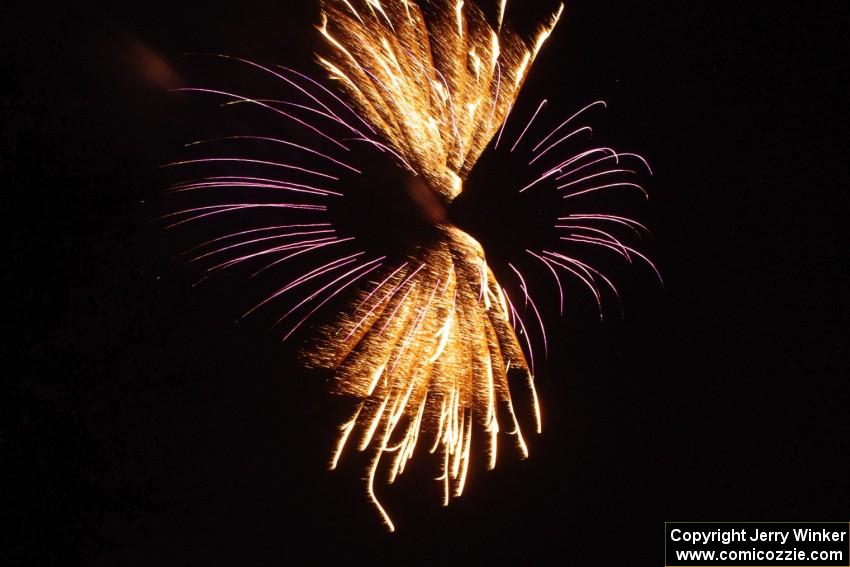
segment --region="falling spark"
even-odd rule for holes
[[[516,149],[542,109],[545,107],[548,101],[544,99],[540,104],[532,117],[515,142],[510,151],[512,152]]]

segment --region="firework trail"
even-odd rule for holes
[[[176,168],[225,168],[226,173],[184,181],[173,187],[175,192],[235,193],[244,197],[186,209],[168,215],[169,226],[242,214],[244,228],[206,242],[189,251],[193,260],[209,262],[208,274],[245,264],[257,267],[256,275],[292,261],[308,267],[246,313],[287,300],[288,307],[277,322],[287,325],[283,339],[289,338],[326,304],[343,299],[349,306],[315,331],[302,353],[307,366],[333,370],[335,391],[357,400],[356,411],[343,425],[329,465],[335,469],[347,450],[368,451],[367,495],[391,531],[395,526],[374,492],[378,472],[392,484],[418,449],[440,455],[443,504],[463,493],[471,455],[482,447],[490,470],[496,466],[500,438],[506,434],[524,458],[529,451],[513,406],[508,372],[521,373],[530,392],[536,432],[541,432],[541,415],[533,378],[532,325],[548,350],[543,318],[523,272],[513,262],[506,265],[521,293],[514,303],[489,266],[479,242],[447,221],[444,211],[464,190],[464,181],[488,145],[511,155],[528,156],[529,183],[514,190],[520,195],[543,190],[558,191],[567,205],[587,194],[613,189],[644,189],[627,177],[649,167],[640,156],[602,147],[564,154],[590,127],[576,125],[579,118],[604,102],[590,104],[537,140],[535,127],[547,109],[545,100],[509,141],[505,124],[534,59],[561,16],[563,5],[528,43],[508,26],[505,0],[499,2],[496,21],[490,21],[475,4],[442,0],[323,0],[319,31],[329,50],[316,59],[344,93],[339,96],[312,77],[292,69],[227,58],[278,80],[294,100],[256,98],[219,89],[179,89],[221,97],[226,107],[250,105],[304,133],[310,143],[271,136],[233,136],[191,145],[203,149],[220,142],[262,144],[277,151],[280,159],[214,154],[169,164]],[[429,237],[407,248],[401,257],[376,254],[326,217],[334,202],[345,197],[347,183],[363,171],[350,160],[359,144],[418,178],[430,221]],[[616,288],[603,273],[580,258],[582,249],[600,249],[652,264],[616,233],[641,233],[643,226],[626,217],[591,212],[581,213],[570,207],[554,223],[561,236],[550,246],[522,253],[556,281],[562,312],[564,305],[563,276],[576,278],[601,305],[605,287],[616,296]]]

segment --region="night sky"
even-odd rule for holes
[[[265,316],[233,323],[265,291],[239,273],[226,273],[194,288],[199,272],[178,255],[196,234],[166,232],[157,218],[172,206],[164,192],[170,179],[157,167],[182,156],[182,144],[232,126],[209,100],[173,95],[164,88],[184,84],[246,85],[243,71],[190,53],[224,53],[311,70],[317,12],[314,2],[155,2],[95,8],[52,8],[6,20],[0,41],[2,138],[0,215],[5,229],[0,447],[0,562],[4,565],[284,565],[304,557],[317,561],[535,564],[550,556],[560,563],[662,565],[663,521],[847,521],[850,516],[850,366],[848,362],[848,134],[846,37],[850,8],[797,2],[654,2],[572,1],[533,69],[518,106],[528,113],[545,96],[554,109],[550,122],[602,97],[610,107],[593,118],[601,141],[648,156],[656,174],[646,182],[651,201],[611,193],[615,206],[649,224],[653,235],[643,246],[665,276],[663,288],[640,267],[616,270],[626,316],[610,305],[601,324],[591,297],[576,294],[563,320],[550,311],[551,353],[536,376],[545,419],[543,436],[529,435],[531,458],[524,462],[504,451],[494,472],[473,466],[465,495],[443,510],[428,460],[413,461],[410,476],[380,490],[399,530],[388,535],[364,495],[361,463],[354,457],[332,474],[325,466],[347,404],[327,394],[327,377],[305,371]],[[509,231],[487,230],[509,205],[496,198],[498,206],[467,204],[462,219],[496,257],[509,240],[540,232],[528,213],[508,218]],[[505,165],[484,159],[474,175],[494,185],[512,174]],[[551,12],[551,2],[526,3],[519,27]]]

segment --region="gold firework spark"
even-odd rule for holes
[[[474,438],[484,438],[489,469],[496,466],[500,433],[512,436],[524,457],[529,453],[514,411],[508,380],[509,369],[525,372],[532,395],[537,432],[542,423],[532,375],[511,323],[512,306],[488,265],[479,242],[457,228],[444,223],[437,243],[422,246],[397,268],[377,272],[383,275],[363,290],[354,307],[325,328],[304,355],[310,365],[335,371],[337,391],[360,400],[355,414],[344,424],[330,464],[334,469],[349,446],[372,453],[367,493],[391,531],[395,525],[375,494],[375,479],[381,470],[392,483],[418,448],[438,452],[442,459],[443,504],[463,493]],[[560,17],[563,5],[529,45],[503,22],[507,1],[499,1],[497,25],[491,25],[479,7],[466,2],[394,0],[323,0],[320,30],[332,53],[317,60],[338,81],[360,113],[385,141],[384,147],[448,203],[463,191],[463,181],[508,116],[534,59]],[[509,415],[509,423],[500,423],[497,415]],[[381,264],[361,267],[376,272]]]
[[[507,375],[509,368],[525,371],[533,394],[533,382],[511,324],[507,299],[486,263],[481,246],[462,230],[446,226],[441,241],[410,255],[407,262],[363,293],[357,308],[324,330],[318,345],[306,354],[312,364],[336,370],[336,391],[362,400],[352,418],[341,427],[341,434],[330,465],[335,468],[346,446],[354,443],[361,452],[371,448],[373,456],[369,470],[368,494],[390,528],[394,528],[389,516],[375,496],[374,481],[379,465],[386,459],[389,483],[402,473],[423,435],[431,453],[439,451],[442,459],[443,504],[463,493],[473,436],[480,434],[487,440],[488,468],[496,466],[499,433],[513,435],[524,457],[529,453],[513,409]],[[507,410],[511,422],[500,424],[497,415]],[[541,423],[535,395],[535,412],[538,433]]]
[[[353,2],[324,0],[322,4],[322,24],[318,28],[331,47],[332,55],[318,60],[341,84],[362,114],[383,136],[408,167],[425,178],[433,190],[451,201],[462,192],[462,183],[509,113],[535,57],[560,17],[564,6],[554,15],[549,25],[542,28],[531,46],[507,27],[492,28],[481,10],[472,3],[433,0],[427,3],[369,0],[358,11]],[[500,14],[506,9],[503,1]]]

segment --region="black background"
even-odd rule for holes
[[[547,556],[562,562],[661,564],[664,520],[847,520],[850,513],[848,343],[847,237],[848,183],[846,88],[849,63],[842,50],[850,15],[845,3],[571,1],[562,22],[533,69],[523,101],[548,96],[565,113],[599,97],[611,103],[604,119],[607,138],[650,157],[657,174],[647,183],[654,198],[637,212],[654,230],[648,249],[665,276],[664,289],[638,270],[624,273],[626,318],[598,323],[589,300],[553,326],[556,348],[538,379],[545,417],[544,435],[530,439],[532,457],[525,461],[504,457],[495,472],[473,472],[464,498],[443,510],[426,471],[384,491],[400,530],[389,536],[366,501],[355,461],[334,474],[324,470],[338,415],[320,379],[300,371],[290,353],[262,323],[233,323],[251,287],[234,275],[192,289],[196,272],[175,257],[175,243],[155,221],[164,184],[155,167],[173,159],[206,113],[189,120],[191,106],[143,81],[131,45],[147,45],[182,74],[198,68],[186,51],[227,53],[307,66],[316,18],[313,2],[160,2],[107,7],[45,8],[41,13],[4,18],[2,46],[7,87],[2,91],[4,271],[0,446],[0,562],[9,565],[271,565],[306,557],[316,561],[496,562],[535,563]]]

